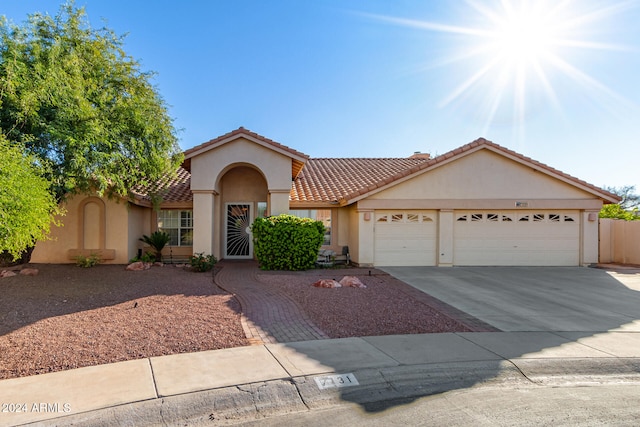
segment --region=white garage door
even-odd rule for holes
[[[437,215],[435,211],[376,211],[374,229],[375,236],[374,259],[374,265],[379,266],[434,266],[436,261]]]
[[[578,211],[537,211],[519,212],[508,211],[504,212],[490,211],[469,211],[467,212],[456,212],[454,228],[454,264],[474,266],[574,266],[579,265],[579,242],[580,228]]]

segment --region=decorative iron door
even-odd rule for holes
[[[226,209],[226,244],[225,257],[228,258],[248,259],[252,258],[252,242],[250,228],[252,222],[251,211],[251,204],[245,203],[228,203]]]

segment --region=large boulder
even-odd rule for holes
[[[149,263],[145,263],[141,261],[137,261],[128,265],[126,268],[127,271],[140,271],[149,269],[152,265]]]
[[[0,278],[11,277],[18,275],[14,272],[10,270],[3,270],[1,271],[0,272]]]
[[[38,275],[39,271],[38,269],[32,268],[23,268],[20,272],[21,275],[30,276],[34,276]]]
[[[339,282],[342,286],[347,287],[366,288],[366,286],[358,277],[354,276],[344,276]]]
[[[322,279],[312,284],[312,286],[322,288],[339,288],[343,286],[338,282],[332,279]]]

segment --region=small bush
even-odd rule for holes
[[[89,268],[97,265],[102,262],[99,254],[95,253],[91,253],[89,256],[79,255],[75,257],[76,263],[77,266],[85,268]]]
[[[273,216],[265,218],[256,218],[251,228],[254,238],[254,248],[256,256],[262,269],[271,270],[304,270],[313,268],[317,259],[319,249],[323,241],[325,228],[322,222],[306,218],[300,218],[295,216],[283,214],[278,216]]]
[[[140,257],[137,256],[129,260],[129,263],[140,262],[140,261],[146,263],[154,263],[156,259],[154,254],[150,252],[145,252],[145,254],[144,254]]]
[[[199,272],[205,272],[209,271],[213,268],[217,261],[217,259],[212,255],[204,255],[204,253],[196,253],[189,258],[190,264],[194,271]]]

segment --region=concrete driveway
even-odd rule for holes
[[[411,285],[503,331],[589,331],[593,332],[614,331],[640,332],[640,270],[620,269],[613,271],[595,268],[567,267],[458,267],[448,268],[426,267],[383,267],[382,270]]]

